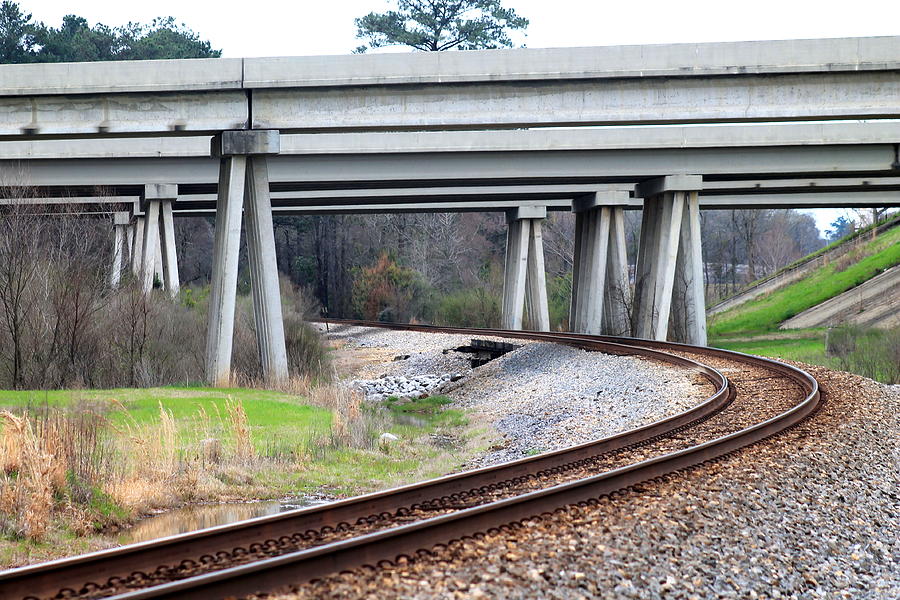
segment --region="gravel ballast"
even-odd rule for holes
[[[659,420],[687,409],[706,399],[713,391],[713,387],[695,374],[683,369],[635,357],[609,355],[551,343],[511,340],[518,348],[476,369],[471,368],[468,355],[452,349],[470,344],[471,336],[395,331],[385,329],[330,325],[328,338],[344,341],[351,351],[370,351],[383,362],[375,361],[354,373],[356,385],[376,401],[392,394],[401,397],[427,393],[443,393],[480,422],[485,422],[495,429],[501,440],[492,451],[469,466],[493,464],[605,437]],[[481,339],[503,340],[499,338],[477,336]]]
[[[306,585],[283,598],[339,597],[458,598],[587,598],[598,597],[711,599],[716,598],[900,598],[900,395],[893,389],[847,373],[805,366],[821,384],[827,399],[821,411],[794,429],[714,463],[655,482],[643,484],[638,491],[600,500],[596,507],[564,509],[550,517],[528,521],[522,528],[453,544],[433,557],[372,572],[357,571]]]

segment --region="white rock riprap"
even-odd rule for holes
[[[421,398],[439,394],[452,382],[456,381],[464,376],[460,374],[447,373],[443,374],[432,374],[410,377],[387,375],[381,378],[370,380],[351,380],[351,385],[361,390],[368,401],[381,401],[393,396],[401,400]]]

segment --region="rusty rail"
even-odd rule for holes
[[[667,419],[625,433],[562,450],[320,506],[290,512],[0,573],[0,593],[5,598],[40,598],[54,595],[64,588],[78,594],[86,582],[105,581],[164,564],[178,564],[181,560],[213,555],[296,532],[347,527],[374,515],[389,513],[433,499],[494,486],[515,478],[562,469],[584,460],[671,434],[717,413],[732,400],[733,392],[723,374],[698,362],[661,352],[668,349],[729,358],[775,370],[800,384],[806,393],[805,399],[789,411],[757,425],[701,445],[594,476],[405,525],[116,596],[121,599],[154,598],[207,598],[243,594],[306,580],[328,573],[416,553],[433,545],[502,526],[570,504],[584,502],[643,481],[715,458],[774,434],[798,422],[815,409],[819,399],[818,385],[810,375],[782,363],[722,350],[643,340],[580,335],[401,325],[393,325],[395,329],[496,336],[551,341],[604,352],[644,356],[695,370],[716,386],[716,392],[702,404]],[[340,324],[378,326],[385,324],[356,321],[331,322]]]

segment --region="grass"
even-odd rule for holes
[[[900,228],[896,228],[851,252],[848,256],[817,269],[804,279],[789,285],[768,295],[753,300],[715,316],[711,321],[709,331],[712,339],[776,330],[779,324],[805,310],[856,286],[889,268],[900,263]]]
[[[301,403],[297,397],[273,391],[192,387],[168,387],[164,388],[100,390],[0,391],[0,407],[22,407],[44,405],[55,407],[70,407],[83,402],[96,403],[113,426],[120,427],[131,425],[137,427],[156,426],[160,421],[160,406],[174,418],[180,447],[197,442],[208,433],[223,433],[225,428],[222,420],[228,415],[227,404],[231,397],[242,402],[251,426],[250,436],[257,452],[264,452],[274,439],[290,440],[302,444],[329,433],[332,416],[328,410]],[[213,424],[212,432],[197,427],[198,419],[203,419],[205,414]]]
[[[711,344],[717,347],[772,358],[802,362],[855,373],[888,384],[900,384],[900,330],[865,329],[847,326],[831,329],[830,348],[826,348],[826,331],[822,329],[794,330],[746,339],[717,340]]]
[[[815,251],[780,268],[773,273],[747,284],[746,288],[750,288],[774,278],[783,273],[801,265],[838,247],[848,242],[852,241],[870,233],[873,228],[879,227],[899,218],[896,213],[876,223],[868,225],[830,243]]]
[[[372,491],[440,475],[458,468],[480,448],[485,432],[470,425],[463,412],[446,408],[451,401],[443,395],[404,403],[392,398],[381,407],[362,403],[359,396],[342,388],[312,390],[308,398],[272,391],[186,387],[144,389],[35,391],[0,391],[0,407],[12,416],[0,425],[0,455],[6,470],[0,470],[0,566],[8,567],[114,544],[113,534],[147,511],[201,501],[222,501],[293,496],[309,493],[343,496]],[[31,500],[32,478],[25,478],[24,453],[8,449],[24,447],[25,438],[33,441],[34,455],[51,461],[39,465],[47,471],[68,469],[57,481],[40,487],[46,523],[40,531],[20,522]],[[87,412],[94,420],[73,429],[75,438],[48,450],[47,423],[65,422]],[[84,446],[91,476],[64,456],[66,446]],[[379,436],[388,431],[400,439],[379,444]],[[210,455],[206,443],[213,442],[215,450]],[[14,440],[13,424],[21,434]]]
[[[821,331],[815,330],[808,333],[811,337],[772,338],[752,340],[723,340],[713,343],[715,347],[761,356],[816,364],[828,367],[834,367],[830,358],[826,356],[824,335]]]

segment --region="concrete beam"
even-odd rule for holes
[[[145,201],[154,200],[168,200],[173,201],[178,198],[178,188],[177,184],[169,184],[153,183],[144,186],[143,198]]]
[[[896,98],[900,96],[896,37],[622,47],[496,50],[435,56],[425,54],[245,59],[218,62],[155,61],[151,64],[4,65],[0,73],[0,110],[5,116],[0,135],[13,137],[59,135],[101,136],[179,132],[204,133],[232,129],[280,129],[284,131],[360,129],[521,127],[538,124],[671,123],[683,122],[808,120],[895,117],[900,113]],[[252,120],[248,93],[253,90]]]
[[[858,191],[869,189],[864,186],[855,191],[795,192],[791,193],[767,194],[749,193],[743,194],[701,195],[700,200],[701,207],[705,209],[771,208],[777,208],[882,207],[900,206],[900,190],[878,191]]]
[[[879,172],[886,176],[894,175],[895,150],[893,144],[879,145],[692,149],[662,149],[576,152],[572,151],[421,154],[278,156],[269,158],[270,182],[336,187],[352,185],[375,187],[375,183],[412,185],[561,184],[633,182],[688,170],[717,178],[742,178],[773,175],[784,178],[859,173],[872,176]],[[151,159],[26,161],[15,165],[0,163],[0,177],[20,177],[17,184],[43,186],[120,186],[152,183],[211,184],[217,181],[217,164],[215,160],[194,158],[172,159]]]
[[[891,144],[900,139],[900,121],[881,121],[859,122],[823,122],[815,123],[793,122],[745,125],[658,126],[512,130],[326,133],[306,134],[283,134],[280,138],[280,155],[300,155],[473,152],[576,150],[618,150],[747,147]],[[204,158],[209,156],[210,146],[206,137],[146,137],[103,139],[44,139],[0,141],[0,160],[100,158]]]
[[[825,178],[781,179],[763,179],[712,181],[703,181],[703,193],[730,193],[735,194],[739,192],[773,192],[777,191],[792,192],[821,192],[836,191],[836,189],[860,191],[868,189],[876,191],[880,188],[893,188],[900,189],[900,177],[829,177]]]
[[[24,65],[3,65],[0,69],[0,96],[26,96],[38,94],[79,94],[229,90],[312,87],[316,88],[441,83],[477,83],[481,82],[672,77],[692,78],[716,75],[896,71],[900,66],[896,51],[900,38],[889,36],[821,39],[609,46],[572,48],[491,50],[436,54],[420,53],[262,58],[203,59]]]
[[[277,155],[280,151],[280,139],[278,130],[253,131],[249,130],[234,130],[230,131],[224,131],[220,134],[213,137],[211,141],[210,150],[211,156],[220,158],[229,156],[242,155],[248,156],[255,155]]]
[[[653,179],[642,182],[636,187],[636,195],[645,198],[650,198],[667,192],[684,191],[698,191],[703,187],[702,176],[698,175],[673,175]]]
[[[628,206],[634,204],[637,199],[631,198],[630,191],[624,188],[621,190],[615,190],[590,193],[573,199],[572,204],[572,211],[577,213],[587,211],[605,206]]]
[[[506,211],[506,218],[508,223],[514,221],[525,219],[544,219],[547,215],[547,207],[542,205],[533,206],[521,205]]]

